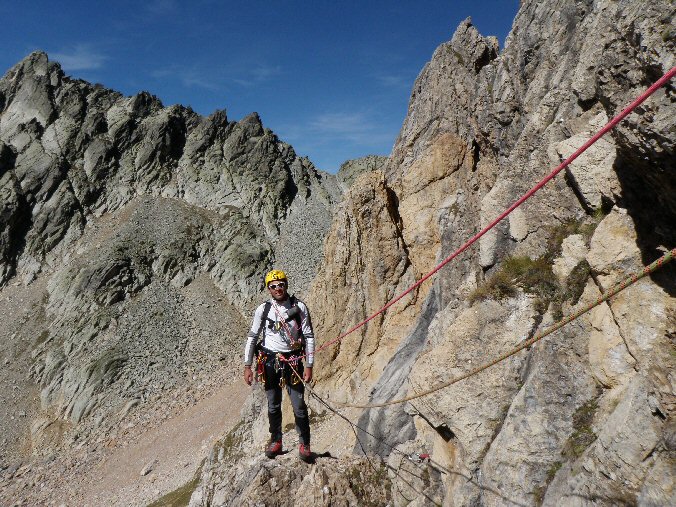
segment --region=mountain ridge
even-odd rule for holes
[[[0,423],[4,451],[0,465],[5,469],[27,459],[44,468],[58,455],[62,473],[73,472],[68,464],[80,448],[89,452],[76,466],[81,473],[96,456],[107,453],[104,442],[128,443],[138,428],[153,427],[171,414],[212,395],[224,378],[230,383],[240,356],[238,338],[246,333],[245,314],[258,303],[263,283],[260,275],[273,266],[287,270],[297,289],[303,290],[321,259],[321,243],[328,229],[332,209],[341,192],[335,177],[321,172],[268,129],[255,112],[234,123],[222,110],[204,118],[181,106],[166,106],[146,91],[131,97],[65,76],[60,66],[38,51],[16,64],[0,81],[0,191],[3,206],[0,215],[0,289],[5,295],[6,320],[0,331],[5,367],[0,375],[1,385],[18,387],[4,391]]]
[[[466,20],[434,53],[414,84],[407,116],[388,160],[372,159],[346,165],[343,177],[322,179],[272,139],[254,116],[233,126],[223,114],[193,127],[193,141],[165,117],[144,116],[138,128],[133,110],[161,112],[149,97],[120,99],[103,124],[92,119],[94,137],[85,176],[115,166],[122,174],[109,193],[91,197],[103,214],[77,239],[47,217],[36,239],[26,233],[27,252],[55,238],[73,245],[63,250],[65,265],[31,272],[31,259],[16,259],[16,269],[36,292],[28,299],[15,276],[5,289],[29,301],[16,318],[16,329],[0,335],[40,387],[44,401],[20,418],[33,420],[33,466],[43,474],[53,455],[78,444],[94,464],[111,442],[128,439],[129,425],[149,425],[218,385],[225,375],[240,385],[237,357],[250,309],[244,301],[256,301],[259,273],[286,251],[289,264],[307,260],[308,250],[291,250],[282,243],[324,209],[327,219],[314,226],[319,260],[290,280],[313,281],[307,295],[319,343],[326,343],[403,291],[525,192],[550,167],[556,166],[674,63],[673,8],[667,1],[523,1],[503,50]],[[359,433],[313,398],[309,400],[317,465],[311,468],[288,455],[271,463],[261,458],[260,448],[267,438],[265,400],[259,388],[249,392],[239,423],[217,442],[187,489],[191,505],[289,504],[310,498],[319,505],[358,502],[397,505],[493,505],[674,504],[674,337],[676,322],[674,268],[666,266],[528,350],[433,396],[386,409],[344,410],[363,429]],[[419,391],[498,355],[595,298],[606,289],[675,245],[673,89],[669,84],[485,237],[398,304],[316,358],[316,392],[327,401],[388,399]],[[26,123],[0,120],[0,159],[15,167],[40,151],[41,122],[56,121],[40,93]],[[68,186],[14,173],[0,173],[0,183],[16,209],[57,196],[77,211]],[[253,166],[290,173],[262,189]],[[169,131],[191,146],[176,160]],[[19,471],[16,494],[36,476]],[[17,231],[27,226],[13,213],[3,214]],[[46,84],[48,65],[30,90]],[[77,479],[61,488],[77,497]],[[0,80],[0,105],[7,111],[7,95]],[[49,492],[21,493],[46,502]],[[122,157],[108,146],[134,147]],[[295,444],[293,428],[284,435],[286,447]],[[24,193],[29,185],[49,195]],[[146,136],[157,149],[144,149]],[[142,193],[160,181],[162,189]]]
[[[415,82],[407,115],[386,168],[357,179],[341,203],[325,245],[325,259],[311,289],[319,335],[324,343],[356,324],[408,287],[486,225],[674,65],[674,40],[666,34],[675,10],[664,2],[597,2],[523,1],[502,53],[467,20],[436,51]],[[390,408],[345,411],[364,431],[356,438],[338,417],[331,429],[357,453],[378,454],[389,471],[381,491],[389,488],[392,505],[496,505],[673,504],[673,450],[671,446],[673,393],[668,372],[673,370],[674,294],[673,267],[667,267],[523,353],[431,396]],[[479,241],[410,295],[324,353],[331,359],[316,371],[319,392],[325,400],[383,401],[422,391],[496,356],[590,301],[629,273],[639,270],[675,244],[670,191],[673,181],[673,86],[667,85],[569,168]],[[214,458],[208,461],[190,505],[227,504],[230,493],[239,494],[226,470],[233,462]],[[435,462],[417,467],[391,448],[407,454],[431,454]],[[236,497],[243,501],[267,498],[263,485]],[[243,450],[265,438],[265,432],[254,427]],[[249,453],[245,466],[267,475]]]

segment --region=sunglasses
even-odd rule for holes
[[[282,289],[286,288],[286,283],[282,282],[278,283],[272,283],[268,285],[268,288],[272,290]]]

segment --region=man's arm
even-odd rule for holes
[[[247,385],[251,385],[253,381],[253,374],[251,366],[253,361],[253,356],[256,343],[261,325],[263,305],[260,305],[255,311],[252,325],[248,334],[244,353],[244,380]]]

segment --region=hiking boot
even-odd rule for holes
[[[299,446],[299,458],[303,461],[307,463],[312,463],[312,455],[310,447],[310,445],[302,444],[302,442]]]
[[[276,441],[270,441],[265,451],[266,458],[274,459],[278,455],[280,455],[282,451],[282,440]]]

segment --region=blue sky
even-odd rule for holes
[[[457,25],[469,15],[482,34],[499,36],[501,48],[518,8],[518,0],[434,1],[260,1],[168,0],[91,2],[79,1],[0,1],[0,12],[5,20],[0,35],[0,75],[32,51],[42,49],[71,76],[99,83],[130,96],[144,89],[159,97],[165,105],[184,104],[205,115],[224,108],[235,121],[255,110],[270,129],[322,169],[334,172],[345,159],[371,154],[389,154],[404,119],[413,82],[438,45],[450,39]]]

